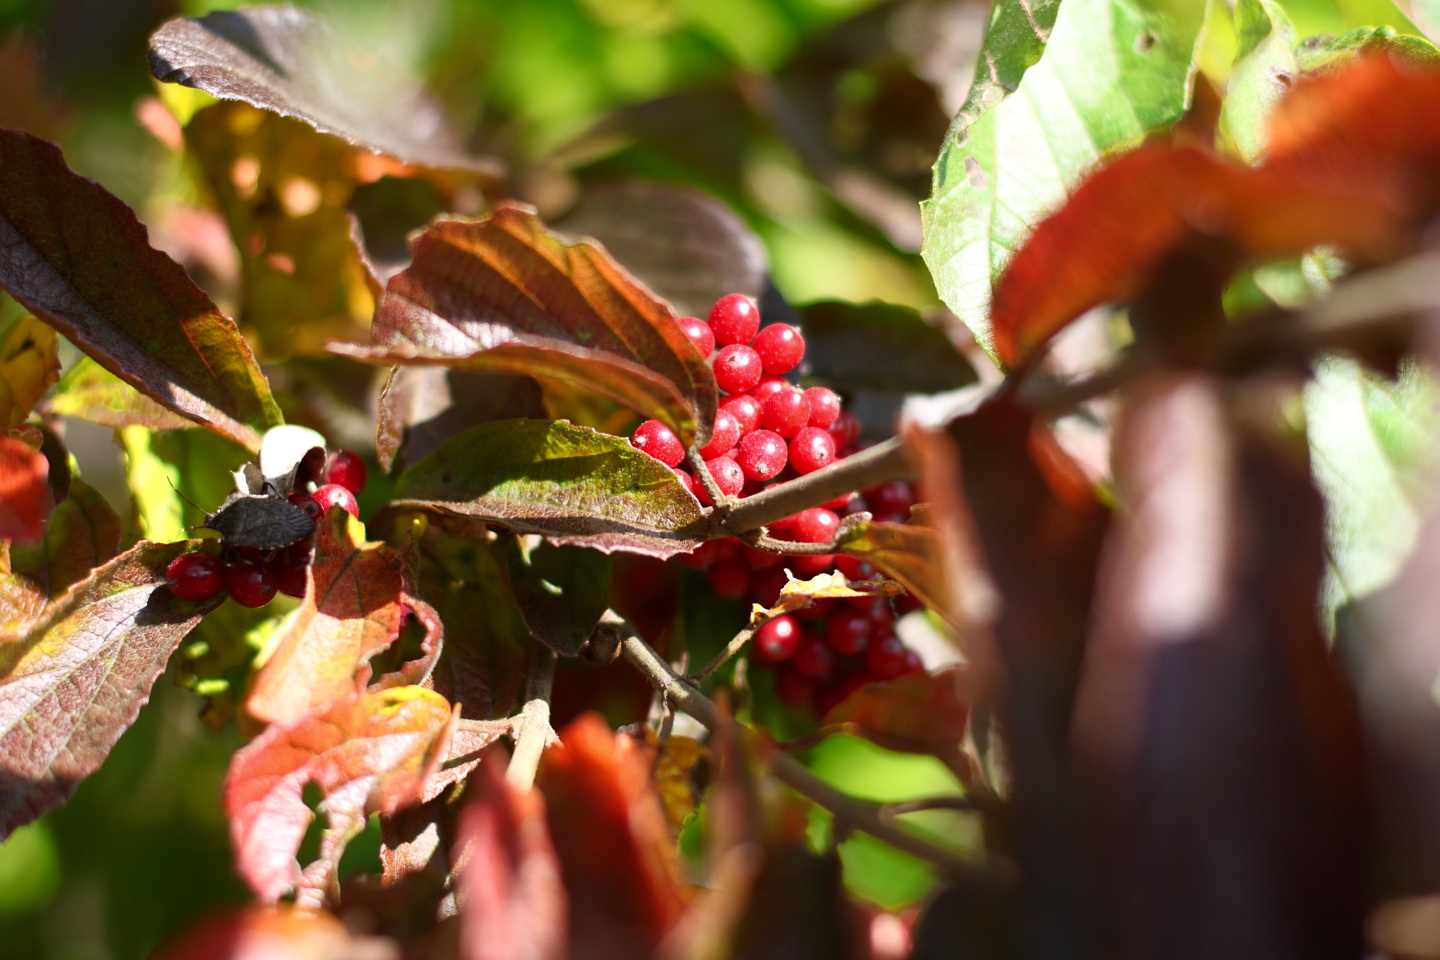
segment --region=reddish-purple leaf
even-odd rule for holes
[[[564,960],[567,956],[567,898],[560,867],[547,827],[545,805],[539,791],[515,789],[505,781],[503,755],[492,752],[469,782],[466,807],[460,821],[461,960]]]
[[[166,586],[165,571],[170,560],[196,545],[189,542],[164,545],[142,542],[97,569],[53,604],[27,634],[0,645],[0,835],[5,835],[67,799],[78,783],[97,769],[143,705],[173,650],[206,612],[223,601],[223,597],[200,605],[176,598]]]
[[[888,576],[903,584],[909,592],[928,607],[944,613],[951,609],[946,581],[941,563],[942,545],[937,531],[919,524],[872,522],[859,525],[847,531],[839,543],[844,552],[864,559]]]
[[[330,702],[363,691],[371,678],[370,658],[396,641],[407,613],[417,616],[426,630],[426,663],[411,665],[411,673],[394,679],[413,682],[427,671],[428,661],[439,651],[440,621],[430,606],[412,595],[408,563],[404,553],[378,542],[363,542],[363,527],[342,510],[330,510],[317,526],[314,555],[305,597],[276,640],[273,652],[252,680],[243,705],[248,717],[263,723],[295,721]]]
[[[702,519],[699,505],[667,467],[630,446],[626,440],[560,421],[514,420],[485,424],[452,438],[406,471],[398,481],[392,511],[425,510],[453,532],[463,534],[481,524],[491,524],[519,533],[538,533],[554,544],[590,547],[605,552],[620,550],[664,558],[693,550],[705,538],[698,529]]]
[[[957,667],[950,667],[932,673],[916,672],[882,683],[870,683],[857,690],[826,714],[823,723],[845,725],[846,731],[868,739],[889,750],[940,755],[955,753],[964,737],[968,719],[970,698],[963,671]]]
[[[250,448],[257,450],[261,431],[281,421],[277,406],[245,340],[178,264],[149,245],[146,230],[126,205],[94,182],[70,172],[57,146],[21,132],[0,130],[0,284],[37,316],[49,322],[106,368],[172,410]]]
[[[473,426],[498,420],[546,417],[546,407],[538,384],[529,378],[444,368],[399,366],[392,369],[381,394],[378,413],[376,444],[380,464],[389,471],[395,463],[402,467],[420,460],[444,441]]]
[[[588,388],[671,426],[685,440],[707,441],[718,399],[710,368],[679,327],[671,310],[624,270],[602,248],[590,243],[567,244],[551,234],[529,208],[507,203],[483,221],[446,220],[434,224],[414,240],[412,265],[390,280],[371,332],[377,345],[368,348],[336,344],[334,350],[372,363],[454,365],[553,378]]]
[[[29,547],[18,543],[0,544],[0,636],[24,636],[44,613],[46,607],[66,589],[89,574],[91,570],[115,556],[119,549],[123,524],[111,506],[97,491],[78,480],[72,480],[68,497],[57,506],[46,529],[44,538]]]
[[[299,120],[358,145],[410,163],[442,169],[470,170],[492,176],[499,172],[495,162],[467,155],[450,129],[437,102],[414,80],[368,51],[355,49],[326,22],[294,6],[276,5],[214,12],[197,19],[179,18],[167,22],[150,39],[150,69],[157,79],[198,88],[219,98],[242,101]]]
[[[398,955],[398,948],[389,941],[369,938],[355,938],[337,918],[330,913],[284,905],[236,907],[201,921],[165,944],[151,960],[333,960],[368,957],[378,960]]]
[[[53,495],[48,482],[49,462],[39,450],[11,436],[0,435],[0,538],[30,543],[43,537],[46,521],[54,507]]]
[[[273,724],[233,757],[222,792],[239,872],[260,898],[273,901],[297,885],[308,900],[331,892],[344,844],[363,828],[365,817],[372,813],[391,814],[424,798],[429,780],[445,756],[456,713],[440,694],[412,685],[352,696],[290,722]],[[306,783],[316,783],[323,795],[328,825],[321,842],[320,859],[302,872],[295,857],[312,816],[301,794]]]

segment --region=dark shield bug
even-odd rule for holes
[[[284,497],[274,493],[255,495],[236,492],[231,494],[218,510],[206,517],[204,527],[219,532],[225,546],[250,547],[261,550],[279,550],[290,546],[310,536],[315,531],[315,521],[300,508]]]

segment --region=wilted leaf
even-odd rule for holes
[[[377,938],[354,938],[341,922],[330,913],[297,908],[289,905],[237,907],[201,921],[169,941],[153,956],[151,960],[336,960],[341,957],[372,960],[395,960],[399,955],[399,946]]]
[[[951,608],[941,563],[941,548],[939,536],[935,530],[922,525],[869,522],[850,529],[838,543],[844,552],[861,558],[904,585],[909,592],[928,607],[943,612]]]
[[[150,39],[150,69],[158,80],[196,87],[222,99],[239,100],[302,121],[374,151],[424,166],[470,170],[490,174],[498,172],[493,162],[465,155],[436,102],[412,79],[367,51],[353,49],[330,25],[297,7],[276,5],[214,12],[200,18],[179,18],[167,22]]]
[[[506,203],[483,221],[442,220],[414,239],[412,265],[390,280],[371,332],[378,346],[333,345],[337,353],[376,363],[461,365],[509,373],[549,377],[586,387],[671,426],[685,440],[707,441],[717,402],[713,376],[668,309],[598,247],[588,243],[566,244],[551,234],[529,208]]]
[[[824,725],[843,724],[845,731],[866,738],[886,749],[903,752],[948,755],[956,751],[964,737],[969,713],[970,700],[962,671],[959,667],[949,667],[932,673],[914,672],[886,682],[866,684],[824,715]]]
[[[54,507],[53,497],[48,482],[49,464],[44,455],[37,449],[13,437],[0,435],[0,539],[10,539],[25,543],[34,542],[44,535],[45,523]]]
[[[463,533],[467,522],[491,523],[516,533],[539,533],[555,544],[591,547],[606,552],[619,549],[663,558],[693,550],[701,541],[694,532],[701,520],[700,507],[666,466],[631,447],[627,441],[566,423],[534,420],[513,420],[482,425],[451,439],[403,473],[397,484],[393,511],[425,510]]]
[[[259,433],[282,418],[244,338],[173,260],[149,246],[145,229],[127,206],[94,182],[71,173],[57,147],[22,132],[2,131],[0,139],[0,284],[18,301],[51,324],[108,369],[170,409],[252,449],[258,446]]]
[[[570,547],[557,547],[542,543],[529,544],[513,537],[508,556],[508,568],[518,607],[532,636],[563,656],[575,656],[593,632],[602,614],[609,608],[610,558],[594,551]]]
[[[975,369],[943,332],[927,323],[914,309],[877,302],[857,305],[839,302],[819,302],[801,307],[807,360],[819,381],[842,390],[864,389],[897,393],[935,393],[965,386],[976,381]]]
[[[583,195],[576,208],[555,226],[569,235],[597,238],[617,261],[682,314],[706,317],[713,304],[727,293],[740,292],[758,299],[764,291],[767,263],[761,241],[736,214],[719,201],[690,187],[636,181],[596,188]]]
[[[21,425],[28,417],[32,408],[48,388],[57,381],[59,372],[58,341],[55,331],[34,317],[22,317],[9,329],[0,345],[0,429],[12,429]]]
[[[567,898],[559,863],[546,826],[545,804],[538,790],[519,791],[504,780],[503,757],[492,753],[469,783],[466,807],[461,817],[460,844],[463,865],[459,879],[461,902],[460,960],[563,960],[567,955]]]
[[[400,366],[392,369],[379,400],[376,446],[381,466],[389,470],[395,462],[402,467],[425,457],[439,444],[473,426],[497,420],[545,417],[546,409],[539,386],[530,378],[446,368]]]
[[[456,714],[441,695],[412,685],[346,697],[310,715],[273,725],[233,756],[223,793],[238,870],[258,896],[271,902],[295,887],[323,894],[331,887],[346,842],[363,828],[365,817],[372,813],[391,814],[424,798],[427,782],[444,757]],[[321,843],[320,859],[302,872],[294,859],[312,816],[301,795],[305,784],[312,782],[321,788],[328,825]]]
[[[627,737],[615,737],[598,714],[585,714],[560,732],[561,744],[546,751],[536,780],[548,803],[549,828],[569,897],[570,955],[577,960],[619,960],[649,955],[681,916],[685,904],[675,877],[675,848],[660,803],[649,784],[649,769],[640,746]]]
[[[89,357],[82,357],[64,376],[47,404],[49,412],[56,416],[65,416],[113,427],[141,426],[153,431],[182,429],[194,425],[191,420],[172,412],[116,376]]]
[[[286,622],[269,656],[252,681],[244,702],[245,713],[260,723],[291,723],[332,701],[363,691],[371,678],[370,658],[396,641],[406,613],[418,616],[426,630],[425,648],[433,653],[439,641],[439,619],[427,604],[411,595],[410,576],[403,554],[380,542],[363,542],[363,527],[342,510],[331,509],[316,527],[314,557],[308,573],[306,595],[295,615]]]
[[[143,542],[98,568],[56,602],[26,634],[0,646],[0,834],[5,835],[69,798],[78,783],[98,768],[122,733],[130,726],[174,649],[205,613],[224,598],[198,605],[175,597],[165,584],[165,570],[170,560],[196,545],[192,541],[165,545]]]
[[[42,540],[31,546],[8,543],[8,558],[0,554],[0,636],[23,637],[42,615],[49,603],[96,567],[115,556],[119,548],[123,525],[118,515],[99,493],[76,479],[71,485],[69,497],[56,506]],[[7,545],[0,544],[1,553]]]
[[[922,251],[942,299],[994,356],[988,312],[993,283],[1035,223],[1062,203],[1070,189],[1105,155],[1169,126],[1181,116],[1189,100],[1195,48],[1204,18],[1205,4],[1126,3],[1119,0],[1066,0],[1058,9],[1019,2],[998,7],[1020,35],[1028,29],[1043,41],[1046,18],[1054,24],[1038,63],[1033,61],[1038,45],[1032,41],[1018,47],[995,84],[978,84],[967,107],[957,117],[936,164],[932,196],[924,206],[925,241]],[[1004,88],[1015,93],[976,118],[975,113]],[[1005,46],[1006,34],[995,35],[995,49]],[[980,78],[990,71],[983,51]]]

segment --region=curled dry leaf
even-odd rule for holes
[[[841,724],[845,731],[865,738],[884,748],[901,752],[946,755],[955,753],[964,737],[969,714],[969,696],[962,669],[952,666],[932,673],[916,672],[889,681],[866,684],[828,712],[824,718],[824,725]]]
[[[245,713],[258,723],[293,722],[328,703],[364,690],[371,678],[370,658],[396,641],[407,612],[419,618],[426,632],[424,660],[408,665],[400,675],[381,679],[385,682],[415,682],[428,674],[430,662],[438,653],[441,633],[440,620],[428,604],[413,595],[407,555],[382,543],[363,541],[363,527],[341,509],[332,508],[317,526],[314,558],[309,570],[306,595],[297,611],[284,625],[269,657],[253,679],[244,702]]]
[[[444,757],[457,713],[437,692],[411,686],[349,696],[291,721],[274,724],[234,755],[222,790],[238,871],[259,897],[272,902],[295,886],[323,896],[331,888],[344,846],[362,828],[369,813],[392,814],[423,799],[428,781]],[[294,858],[313,815],[301,796],[306,783],[315,783],[323,794],[328,825],[321,842],[320,859],[302,874]]]
[[[459,536],[473,530],[476,523],[491,524],[522,534],[540,534],[554,544],[589,547],[604,552],[620,550],[664,558],[693,550],[704,539],[698,530],[703,518],[698,504],[667,467],[630,446],[627,441],[562,421],[512,420],[481,425],[449,440],[403,473],[398,482],[390,511],[425,511]]]
[[[478,221],[443,220],[414,238],[411,266],[390,279],[372,328],[375,347],[333,344],[334,351],[376,364],[462,365],[496,371],[553,378],[593,390],[645,415],[669,424],[683,440],[705,442],[715,414],[718,394],[709,367],[677,324],[671,310],[594,243],[566,244],[549,232],[529,207],[503,203],[490,218]]]
[[[166,586],[165,568],[173,558],[198,544],[191,542],[162,545],[144,541],[93,571],[50,606],[26,634],[0,645],[0,835],[5,835],[67,799],[81,780],[95,772],[149,697],[151,687],[182,638],[224,597],[200,605],[176,598]]]
[[[48,480],[49,464],[45,456],[37,449],[11,436],[0,435],[0,538],[31,544],[44,536],[45,524],[54,508],[54,500]]]

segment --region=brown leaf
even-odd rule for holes
[[[114,557],[119,548],[123,525],[118,515],[99,493],[79,480],[72,480],[68,498],[57,506],[46,529],[44,538],[32,546],[8,544],[8,556],[0,560],[0,636],[24,636],[43,614],[48,604],[98,566]]]
[[[419,84],[369,51],[357,50],[323,20],[294,6],[276,5],[214,12],[200,18],[179,18],[166,22],[150,39],[150,68],[156,79],[198,88],[219,98],[242,101],[302,121],[368,149],[422,166],[468,170],[493,175],[499,172],[494,162],[465,155],[436,102]]]
[[[538,790],[518,790],[505,782],[503,755],[491,752],[468,783],[468,801],[460,823],[461,960],[564,960],[567,956],[567,898],[558,860],[547,829],[545,803]]]
[[[48,481],[49,467],[47,459],[39,450],[13,437],[0,435],[0,539],[8,539],[23,543],[34,543],[44,535],[45,524],[55,506]]]
[[[846,532],[839,544],[845,552],[861,558],[904,585],[909,592],[928,607],[943,612],[951,609],[941,562],[941,544],[937,531],[921,525],[878,522],[858,524]]]
[[[248,346],[235,327],[172,259],[149,246],[146,231],[129,208],[94,182],[71,173],[57,147],[20,131],[0,132],[0,286],[112,372],[172,410],[250,448],[258,450],[259,434],[282,418]]]
[[[649,769],[640,746],[627,737],[615,737],[598,714],[585,714],[560,731],[561,744],[545,752],[536,782],[547,800],[550,832],[570,899],[569,923],[572,960],[627,960],[650,955],[683,913],[685,901],[675,877],[675,851],[662,808],[649,783]]]
[[[455,365],[552,378],[586,387],[671,426],[687,443],[693,436],[703,443],[713,422],[717,399],[713,374],[675,321],[670,310],[593,243],[565,244],[550,233],[528,207],[504,203],[482,221],[441,220],[414,239],[412,265],[391,279],[371,330],[377,347],[332,346],[337,352],[373,363]]]
[[[274,724],[234,755],[225,781],[223,795],[239,872],[259,897],[271,902],[297,886],[314,895],[330,892],[345,843],[363,828],[365,817],[372,813],[390,815],[423,799],[428,781],[444,758],[457,712],[435,692],[412,686],[350,696],[295,720]],[[301,797],[304,785],[313,781],[322,791],[328,825],[321,842],[320,859],[302,873],[294,858],[313,815]]]
[[[399,948],[393,942],[378,938],[354,938],[337,918],[327,912],[301,909],[288,905],[235,907],[201,921],[169,941],[153,956],[151,960],[340,960],[399,960]]]
[[[964,737],[969,713],[969,695],[963,672],[959,667],[949,667],[932,673],[916,672],[885,682],[866,684],[829,711],[824,718],[824,725],[841,724],[850,733],[866,738],[886,749],[909,753],[954,754]]]
[[[253,678],[244,703],[245,713],[260,723],[293,722],[328,703],[363,691],[371,678],[370,658],[396,641],[407,611],[419,617],[426,631],[426,649],[438,654],[440,620],[427,604],[412,595],[408,566],[403,554],[380,542],[363,542],[363,527],[342,510],[331,509],[317,526],[314,557],[309,572],[305,599],[274,642],[273,652]]]
[[[80,781],[98,769],[121,734],[130,726],[174,649],[205,613],[223,601],[223,596],[201,605],[178,599],[166,587],[165,570],[170,560],[197,545],[194,541],[163,545],[143,541],[97,569],[49,607],[43,618],[24,635],[0,646],[0,834],[5,835],[67,799]]]

